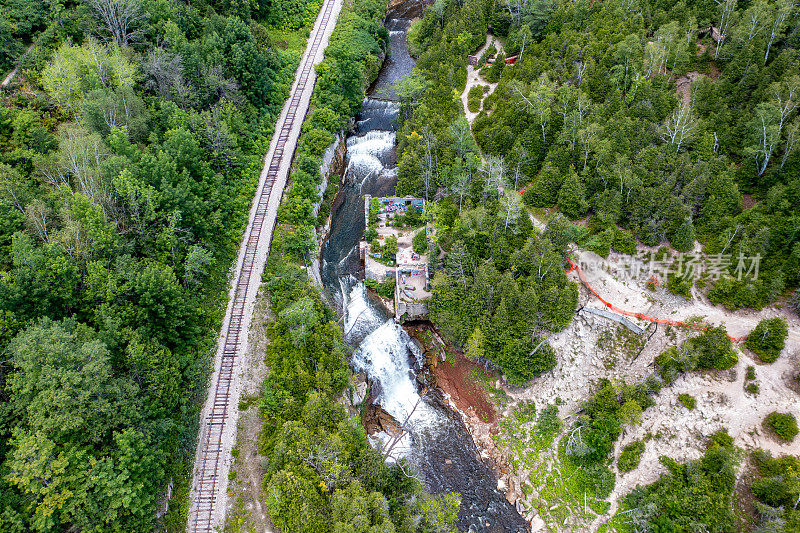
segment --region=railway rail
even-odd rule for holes
[[[305,90],[313,87],[315,81],[314,64],[330,33],[329,25],[335,23],[342,0],[325,0],[311,33],[307,47],[297,71],[290,97],[279,118],[270,150],[265,158],[265,162],[250,212],[250,220],[241,245],[228,306],[221,331],[211,383],[203,412],[190,494],[190,510],[188,520],[188,532],[211,532],[222,525],[226,500],[228,462],[232,444],[225,436],[235,435],[236,414],[239,398],[238,379],[239,361],[246,349],[249,322],[266,255],[264,244],[269,245],[276,220],[276,213],[296,144],[296,135],[308,109],[310,94]]]

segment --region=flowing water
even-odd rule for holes
[[[426,489],[434,493],[460,492],[462,501],[458,525],[462,531],[487,532],[515,532],[527,530],[527,524],[496,488],[497,479],[491,468],[480,460],[472,439],[459,417],[447,406],[438,390],[431,390],[421,396],[416,373],[424,367],[424,356],[408,334],[369,297],[362,281],[358,244],[365,228],[364,195],[393,196],[397,176],[395,151],[397,122],[400,106],[392,87],[397,80],[411,71],[413,64],[405,45],[408,20],[387,20],[391,41],[391,53],[356,119],[355,131],[347,140],[347,166],[341,189],[334,206],[330,233],[322,249],[321,277],[327,293],[343,318],[346,341],[355,348],[351,363],[356,370],[365,372],[377,394],[377,403],[408,430],[399,442],[391,444],[390,462],[405,457],[424,478]],[[384,434],[375,436],[387,445],[391,438]]]

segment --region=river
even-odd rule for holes
[[[389,19],[386,24],[390,32],[390,53],[356,120],[354,131],[347,139],[346,169],[341,189],[333,208],[330,231],[321,251],[321,279],[329,297],[343,319],[346,341],[355,348],[350,362],[355,371],[364,371],[375,391],[377,403],[407,430],[402,440],[392,448],[391,461],[404,456],[424,480],[426,490],[432,493],[457,492],[462,496],[458,525],[461,531],[500,533],[528,531],[527,524],[497,488],[497,477],[490,466],[481,461],[473,441],[459,416],[449,408],[436,387],[421,396],[416,373],[424,369],[424,357],[408,334],[370,298],[361,279],[363,275],[357,246],[365,228],[363,195],[382,196],[393,195],[397,177],[396,160],[396,130],[400,106],[393,88],[395,82],[411,72],[414,63],[406,48],[407,19]],[[384,434],[374,437],[387,442],[390,438]]]

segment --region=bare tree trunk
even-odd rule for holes
[[[146,16],[137,0],[89,0],[89,4],[93,11],[96,18],[103,22],[112,38],[120,45],[127,45],[138,38],[143,31],[137,28]]]

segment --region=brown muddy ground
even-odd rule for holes
[[[476,371],[483,370],[481,366],[465,357],[462,352],[451,346],[445,346],[438,334],[428,321],[415,321],[404,326],[407,332],[423,346],[429,366],[433,372],[438,387],[445,393],[449,395],[459,410],[469,415],[475,415],[483,422],[496,426],[498,419],[498,414],[485,388],[474,376]],[[442,353],[446,354],[445,360],[441,361]]]

